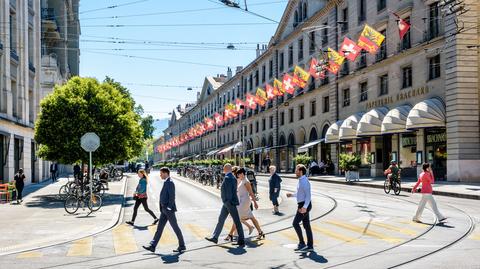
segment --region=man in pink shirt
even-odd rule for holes
[[[413,188],[411,193],[415,193],[419,185],[422,184],[421,188],[422,198],[420,202],[416,213],[413,219],[414,222],[421,222],[420,218],[425,207],[427,202],[429,202],[439,222],[443,222],[446,218],[440,212],[434,199],[432,195],[433,190],[432,185],[434,182],[434,177],[429,163],[424,163],[422,166],[423,171],[420,175],[417,182]]]

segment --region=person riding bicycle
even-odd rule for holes
[[[396,163],[396,161],[392,160],[390,165],[387,170],[385,170],[384,174],[388,176],[387,177],[389,180],[389,184],[392,185],[394,179],[396,182],[399,178],[400,169],[399,168]]]

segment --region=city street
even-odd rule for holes
[[[381,190],[361,187],[312,182],[313,208],[311,215],[316,251],[308,254],[295,253],[293,249],[297,243],[296,235],[291,225],[296,205],[294,200],[284,195],[295,188],[297,180],[285,178],[282,183],[281,216],[273,216],[267,196],[267,177],[259,177],[259,210],[254,212],[267,235],[265,240],[255,240],[256,230],[248,240],[245,248],[238,248],[222,240],[226,233],[225,228],[217,246],[204,240],[213,230],[222,203],[217,190],[180,177],[172,173],[176,185],[177,217],[187,243],[187,252],[178,255],[171,252],[178,245],[174,234],[168,225],[155,254],[143,250],[141,245],[147,245],[152,238],[156,227],[151,225],[152,219],[141,207],[134,228],[123,223],[131,218],[133,199],[127,198],[122,223],[107,231],[72,242],[6,256],[0,256],[1,267],[10,268],[151,268],[166,264],[173,268],[242,268],[249,265],[258,268],[416,268],[424,266],[430,268],[479,268],[480,262],[477,258],[480,245],[480,230],[474,230],[480,219],[480,211],[475,200],[435,196],[441,212],[449,218],[445,223],[435,225],[434,216],[430,210],[425,211],[423,217],[424,224],[415,223],[411,221],[421,195],[404,193],[399,196],[387,195]],[[159,209],[158,198],[162,184],[158,170],[151,174],[149,182],[149,205],[157,215]],[[137,182],[137,178],[129,177],[127,196],[131,197]],[[54,218],[66,218],[62,213]],[[232,221],[227,220],[226,228]],[[23,239],[28,241],[28,235]]]

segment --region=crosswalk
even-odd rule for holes
[[[388,244],[398,244],[422,233],[429,226],[398,219],[392,219],[388,221],[351,221],[335,219],[330,219],[319,222],[313,222],[311,226],[318,246],[326,244],[331,241],[336,244],[345,244],[353,246],[375,244],[379,241]],[[100,235],[88,237],[75,241],[67,245],[64,253],[57,251],[50,253],[45,249],[21,253],[16,256],[17,259],[36,259],[52,255],[57,255],[71,257],[90,257],[94,251],[95,246],[109,241],[112,245],[103,247],[111,247],[114,254],[119,255],[141,251],[141,246],[146,244],[153,238],[157,226],[147,226],[139,229],[125,224],[121,224],[110,231]],[[263,240],[250,239],[250,244],[265,247],[279,247],[298,243],[297,236],[293,228],[285,229],[275,232],[268,233],[268,229],[264,227],[268,237]],[[202,241],[205,236],[210,236],[212,227],[196,222],[182,224],[181,229],[187,244]],[[159,245],[161,247],[174,246],[178,244],[177,238],[168,224],[164,230]],[[471,240],[480,240],[480,233],[470,235]],[[229,229],[232,222],[227,222],[224,226]]]

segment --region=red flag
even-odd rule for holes
[[[401,18],[395,13],[393,13],[398,19],[398,24],[400,39],[402,40],[406,33],[409,31],[410,27],[410,23],[407,21]]]
[[[274,89],[270,84],[266,84],[265,89],[266,87],[267,98],[270,100],[274,99],[276,95]]]
[[[275,95],[279,96],[283,96],[285,92],[284,88],[283,87],[283,83],[279,80],[276,77],[274,80],[273,86]]]
[[[224,120],[223,116],[218,113],[215,113],[214,116],[215,123],[218,127],[219,126],[223,125],[224,121]]]
[[[215,124],[214,120],[213,120],[209,118],[205,118],[205,126],[207,130],[213,130],[215,128]]]
[[[226,119],[228,119],[235,118],[237,115],[236,110],[236,106],[234,104],[230,103],[225,106],[224,115]]]
[[[257,105],[256,101],[256,97],[248,93],[247,92],[246,99],[246,103],[249,108],[253,110],[256,109]]]
[[[236,108],[236,112],[241,115],[244,114],[245,111],[244,106],[245,108],[245,103],[240,99],[236,99],[235,104]]]
[[[283,87],[286,92],[290,94],[294,94],[295,88],[294,89],[293,78],[287,73],[285,73],[283,77]]]
[[[340,55],[344,56],[346,58],[351,61],[355,61],[355,60],[360,53],[362,49],[353,41],[346,37],[345,37],[340,49]]]

